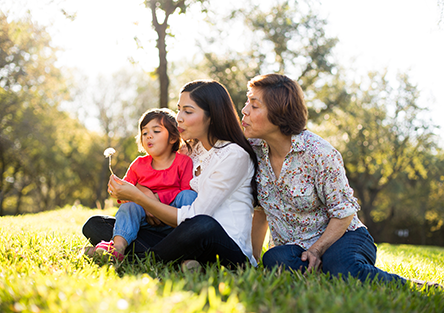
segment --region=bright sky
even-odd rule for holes
[[[441,11],[437,0],[360,0],[321,0],[321,9],[329,21],[328,34],[338,37],[340,41],[336,50],[336,56],[343,67],[354,69],[359,76],[371,70],[382,70],[387,67],[391,74],[408,71],[413,82],[417,83],[422,93],[421,103],[430,108],[433,121],[442,126],[438,134],[444,139],[444,20],[439,24]],[[137,60],[144,60],[142,64],[146,70],[153,70],[157,65],[157,52],[155,48],[155,34],[150,25],[150,12],[141,4],[141,0],[124,1],[118,0],[57,0],[68,13],[78,12],[73,22],[64,18],[59,11],[44,6],[33,11],[33,17],[45,24],[53,20],[54,26],[49,30],[53,38],[54,45],[65,49],[59,56],[59,64],[78,68],[90,76],[112,73],[129,64],[128,58],[132,57]],[[193,35],[197,33],[198,25],[182,16],[173,20],[172,30],[176,36],[176,41],[169,46],[171,60],[177,60],[195,51]],[[0,9],[12,7],[23,14],[27,8],[19,5],[22,0],[0,0]],[[145,50],[135,50],[134,36],[138,36],[149,43]]]
[[[437,132],[444,141],[444,15],[440,24],[441,9],[438,5],[438,0],[382,0],[364,1],[342,0],[323,0],[323,6],[329,17],[329,31],[340,39],[337,52],[341,64],[345,65],[355,57],[356,61],[351,66],[364,74],[370,70],[381,70],[386,67],[394,74],[398,71],[409,71],[411,81],[417,84],[421,93],[421,105],[429,108],[434,122],[442,127]]]

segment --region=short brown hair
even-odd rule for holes
[[[169,134],[168,140],[172,139],[176,141],[175,142],[172,147],[172,152],[179,150],[181,142],[180,136],[179,132],[177,128],[177,122],[175,118],[175,114],[172,110],[164,108],[159,109],[152,109],[147,111],[143,114],[139,120],[139,132],[136,137],[136,141],[138,145],[139,152],[146,152],[143,147],[142,142],[142,128],[148,124],[151,120],[157,120],[160,124],[166,128]]]
[[[304,96],[301,87],[294,81],[284,75],[276,74],[268,74],[266,75],[260,75],[255,77],[248,82],[248,88],[257,88],[262,91],[262,97],[268,110],[268,118],[271,123],[278,126],[283,134],[286,135],[300,134],[304,130],[305,130],[308,118],[308,111],[304,100]]]

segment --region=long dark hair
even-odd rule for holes
[[[189,92],[190,97],[200,108],[204,110],[206,116],[210,118],[210,123],[208,131],[208,140],[212,147],[217,140],[229,141],[237,144],[243,148],[249,155],[253,162],[255,171],[251,181],[251,185],[253,192],[254,206],[257,206],[257,186],[255,178],[258,169],[256,154],[243,133],[240,120],[230,95],[225,87],[217,81],[196,80],[186,84],[182,89],[180,93]]]

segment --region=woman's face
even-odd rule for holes
[[[205,115],[205,111],[198,106],[190,97],[190,92],[182,92],[180,95],[178,105],[178,113],[176,117],[178,124],[178,129],[181,136],[184,140],[196,139],[202,142],[202,143],[207,150],[211,149],[211,146],[208,141],[208,130],[210,123],[210,118]]]
[[[242,125],[244,129],[244,133],[247,138],[258,138],[266,140],[269,136],[277,131],[280,132],[280,130],[278,126],[271,123],[268,118],[268,110],[266,105],[263,100],[262,94],[262,90],[254,87],[248,91],[247,96],[247,101],[244,106],[242,110],[243,117],[242,120]]]

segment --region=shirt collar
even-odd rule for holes
[[[212,155],[217,149],[222,147],[228,144],[229,142],[230,141],[217,140],[214,144],[212,148],[210,150],[206,150],[203,145],[200,141],[197,143],[199,154],[199,159],[203,160]]]
[[[296,135],[292,135],[291,139],[292,145],[290,152],[298,152],[305,151],[306,147],[305,141],[306,139],[306,131],[302,131],[301,133]]]
[[[306,146],[305,142],[306,138],[306,131],[302,131],[300,134],[296,134],[291,136],[291,147],[289,153],[305,151],[306,150]],[[261,148],[264,155],[268,155],[269,149],[268,145],[265,140],[261,140]]]

